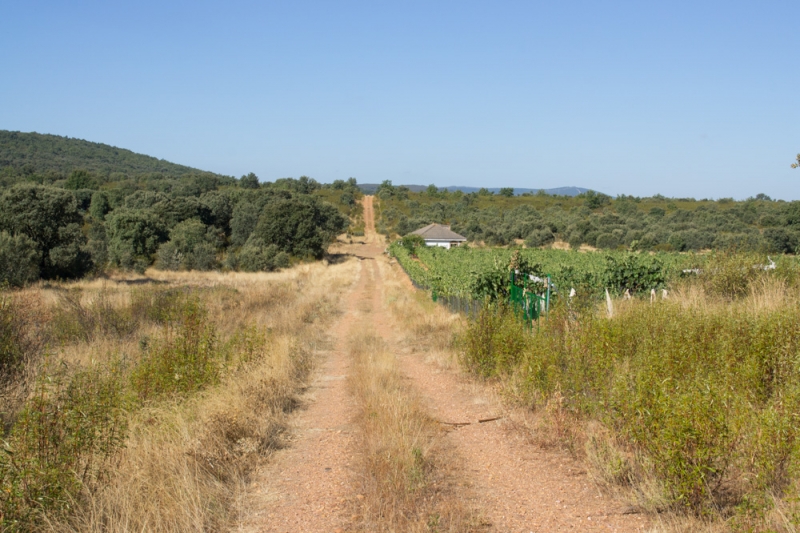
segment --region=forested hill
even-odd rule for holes
[[[17,132],[0,130],[0,185],[7,186],[20,181],[37,181],[41,183],[52,183],[66,178],[75,170],[83,170],[100,177],[104,182],[115,173],[133,177],[156,173],[175,177],[211,173],[133,152],[129,150],[79,139],[47,134]]]
[[[304,260],[321,258],[334,238],[349,228],[354,233],[364,230],[356,179],[323,185],[306,176],[261,182],[253,172],[238,179],[182,166],[106,145],[51,135],[0,131],[0,292],[5,284],[20,286],[38,279],[66,279],[101,273],[110,268],[143,271],[152,265],[164,269],[271,271]]]

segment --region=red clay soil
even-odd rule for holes
[[[604,532],[613,531],[625,532],[644,531],[649,523],[644,516],[623,514],[629,508],[622,503],[614,501],[599,491],[579,464],[563,453],[542,449],[529,443],[526,438],[503,419],[478,422],[504,415],[503,406],[493,398],[492,392],[488,387],[470,382],[464,377],[454,372],[443,370],[423,361],[424,354],[412,354],[401,357],[403,369],[427,401],[431,415],[442,422],[470,424],[461,426],[453,425],[447,439],[468,469],[463,474],[477,495],[477,506],[495,531],[545,532],[568,531]]]
[[[561,452],[539,449],[503,419],[482,423],[477,420],[504,415],[504,406],[493,398],[492,389],[456,371],[445,370],[425,360],[425,353],[399,354],[402,370],[427,403],[431,415],[442,422],[471,422],[461,427],[453,426],[446,439],[456,457],[453,464],[466,465],[460,474],[470,487],[468,499],[486,520],[489,531],[504,532],[612,531],[623,532],[645,531],[650,523],[645,515],[623,514],[625,505],[601,493],[578,464]],[[343,251],[359,257],[358,281],[345,297],[345,312],[330,331],[333,344],[306,399],[309,406],[296,417],[291,446],[275,454],[272,461],[255,478],[243,505],[244,515],[239,531],[300,532],[345,532],[353,529],[355,517],[348,516],[358,493],[355,423],[356,406],[347,389],[346,378],[351,369],[345,344],[353,329],[367,327],[398,346],[399,330],[382,304],[382,270],[399,269],[390,275],[404,275],[397,265],[390,265],[382,254],[385,244],[375,232],[372,197],[364,197],[365,243],[346,246]]]
[[[347,387],[347,376],[350,371],[346,342],[348,336],[360,313],[358,304],[365,296],[366,283],[365,268],[360,268],[356,285],[346,296],[345,311],[330,331],[334,346],[324,359],[304,400],[308,407],[297,416],[292,429],[292,441],[289,447],[276,453],[269,465],[264,468],[254,478],[243,506],[243,519],[238,531],[295,533],[303,532],[344,531],[349,521],[348,509],[352,507],[348,499],[354,496],[351,489],[353,485],[354,425],[353,420],[356,407]]]

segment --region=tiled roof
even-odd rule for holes
[[[461,241],[466,241],[466,238],[452,231],[449,226],[437,224],[431,224],[410,233],[413,234],[420,235],[423,239],[430,240]]]

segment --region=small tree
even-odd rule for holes
[[[90,256],[81,249],[86,240],[81,230],[83,219],[74,196],[71,192],[56,188],[29,184],[18,184],[0,194],[0,229],[12,235],[25,235],[36,244],[40,259],[40,276],[46,279],[80,277],[91,268]]]
[[[415,254],[416,248],[425,245],[424,239],[420,235],[414,234],[409,234],[404,236],[401,240],[402,246],[411,254]]]
[[[166,242],[168,234],[167,229],[155,214],[147,210],[135,210],[120,208],[112,212],[107,218],[106,227],[108,242],[108,257],[112,263],[123,268],[136,270],[142,272],[152,263],[152,258],[161,243]]]
[[[252,172],[245,176],[242,176],[239,182],[239,187],[247,189],[255,189],[259,188],[259,182],[258,177]]]
[[[36,281],[39,277],[40,254],[35,242],[24,234],[20,234],[13,236],[4,231],[0,231],[0,286],[4,283],[17,287],[21,287],[27,283]]]
[[[507,187],[509,188],[501,188],[499,192],[500,196],[509,197],[513,197],[514,195],[514,188]]]

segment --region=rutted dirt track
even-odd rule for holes
[[[645,516],[621,514],[625,506],[607,497],[594,486],[580,466],[561,453],[545,451],[526,442],[522,435],[502,419],[479,424],[478,420],[503,415],[503,406],[494,399],[490,389],[457,372],[445,370],[425,360],[425,355],[400,348],[400,328],[384,303],[383,279],[403,275],[383,254],[385,244],[375,232],[372,197],[365,197],[366,242],[346,245],[343,250],[359,260],[356,279],[345,297],[342,314],[330,331],[330,349],[322,354],[323,360],[305,400],[307,407],[296,416],[290,446],[274,455],[272,462],[256,476],[242,505],[243,518],[239,531],[302,532],[344,532],[357,529],[358,516],[352,515],[358,501],[357,408],[346,383],[350,370],[347,343],[358,332],[369,331],[381,336],[396,348],[403,372],[422,397],[432,417],[443,422],[472,422],[448,431],[446,449],[458,455],[453,464],[464,466],[458,474],[467,488],[464,496],[483,518],[489,532],[617,531],[622,532],[645,531],[648,525]]]

